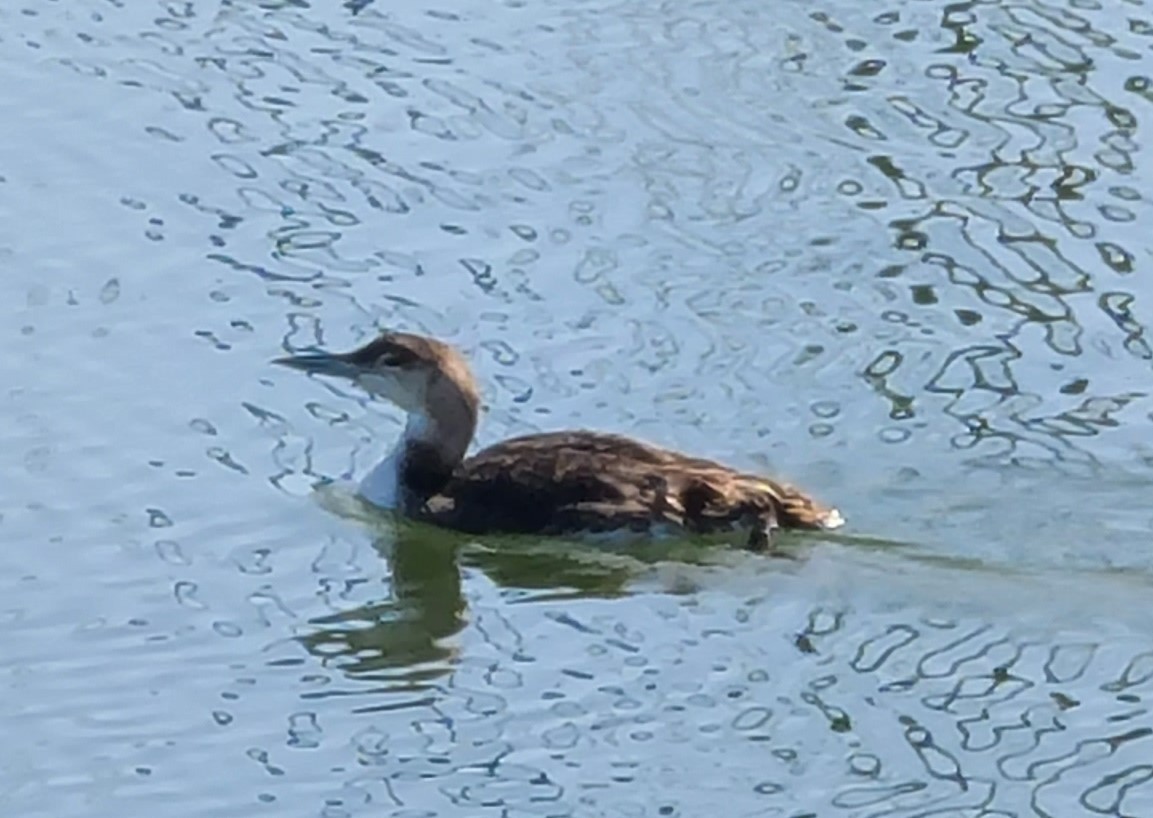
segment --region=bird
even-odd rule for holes
[[[841,513],[790,484],[614,433],[585,430],[549,431],[505,439],[468,456],[478,423],[481,402],[478,384],[464,355],[452,345],[424,335],[386,329],[361,347],[346,352],[300,351],[272,362],[306,373],[352,381],[372,396],[386,400],[408,414],[399,445],[360,481],[357,494],[371,505],[444,528],[471,534],[520,534],[637,539],[736,533],[750,551],[767,551],[780,529],[835,529],[845,524]]]

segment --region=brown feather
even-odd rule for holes
[[[461,462],[448,481],[426,504],[418,515],[443,526],[475,533],[489,531],[552,534],[580,531],[646,530],[658,526],[702,534],[744,528],[770,536],[775,528],[822,528],[835,526],[839,516],[787,484],[738,472],[712,460],[695,458],[617,435],[583,431],[534,434],[498,443]]]

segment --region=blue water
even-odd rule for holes
[[[1137,816],[1153,814],[1153,644],[1145,612],[1153,574],[1148,313],[1149,191],[1150,14],[1134,3],[466,2],[404,8],[378,2],[117,3],[76,0],[0,8],[0,726],[0,813],[23,816],[707,816]],[[358,516],[339,491],[313,487],[362,474],[400,432],[400,415],[349,390],[268,366],[285,348],[355,345],[383,326],[433,333],[462,347],[486,388],[480,443],[525,431],[581,426],[618,431],[793,479],[839,506],[850,520],[843,536],[790,540],[791,559],[679,548],[624,554],[546,542],[471,541]]]

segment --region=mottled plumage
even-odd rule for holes
[[[283,358],[276,362],[314,373],[347,377],[410,412],[404,440],[394,456],[377,467],[362,484],[362,495],[379,505],[393,506],[416,518],[470,533],[503,532],[554,534],[623,532],[642,536],[662,532],[705,533],[742,530],[750,547],[764,548],[777,528],[836,528],[844,522],[839,514],[789,485],[732,469],[714,461],[692,457],[618,435],[586,431],[564,431],[516,437],[491,446],[470,457],[463,457],[475,431],[479,401],[476,385],[465,361],[455,349],[434,339],[403,333],[385,333],[362,348],[345,354],[316,353]]]

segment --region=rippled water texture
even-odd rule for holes
[[[1153,14],[1144,0],[1041,2],[485,2],[154,2],[17,0],[0,6],[0,623],[0,814],[16,816],[893,816],[1153,816],[1153,642],[1148,629],[1153,526],[1149,316],[1153,176],[1140,123],[1153,112]],[[794,561],[721,550],[611,554],[555,544],[465,541],[365,518],[339,490],[312,487],[361,472],[395,438],[401,418],[355,392],[267,366],[283,349],[355,343],[383,325],[433,332],[464,347],[487,388],[482,443],[519,431],[579,425],[618,430],[797,479],[842,507],[851,523],[843,539],[793,541]]]

